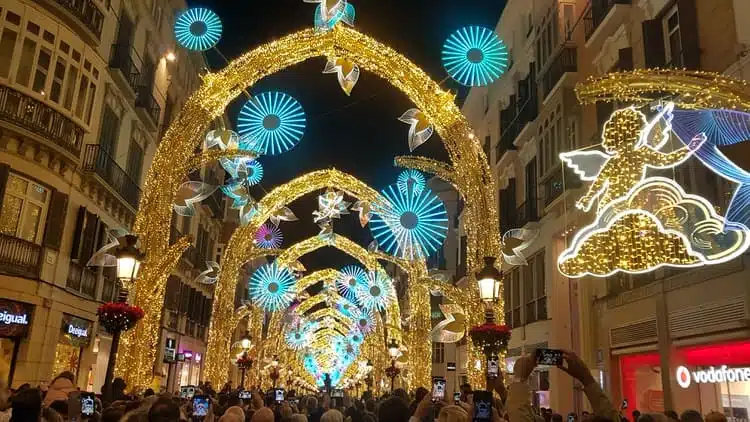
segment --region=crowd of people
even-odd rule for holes
[[[377,399],[368,391],[358,397],[321,392],[313,395],[297,395],[293,390],[281,397],[275,389],[264,392],[257,388],[247,391],[233,388],[228,383],[217,393],[208,382],[190,390],[190,398],[184,392],[155,394],[151,388],[138,395],[129,395],[124,380],[117,378],[101,397],[79,391],[75,386],[73,373],[61,373],[46,387],[22,386],[14,390],[4,389],[0,392],[0,422],[54,422],[87,420],[97,422],[330,422],[563,422],[564,416],[546,408],[536,414],[531,405],[531,392],[527,381],[537,364],[532,354],[518,359],[515,365],[513,377],[507,388],[501,377],[487,382],[493,393],[474,391],[467,385],[462,386],[460,396],[449,402],[438,398],[428,389],[421,387],[410,393],[400,388]],[[727,422],[726,416],[713,411],[705,416],[693,409],[679,415],[672,411],[661,413],[641,413],[635,410],[626,416],[623,408],[616,408],[592,376],[590,370],[574,353],[565,352],[565,365],[559,367],[580,383],[593,411],[565,415],[567,422]]]

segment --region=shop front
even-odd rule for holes
[[[90,343],[92,336],[93,322],[76,316],[64,313],[62,318],[60,335],[55,350],[55,358],[53,368],[53,377],[64,371],[69,371],[73,373],[78,380],[80,374],[81,360],[84,350]],[[89,376],[87,372],[84,376]]]
[[[34,307],[33,305],[0,298],[0,374],[6,378],[2,381],[7,381],[7,385],[12,385],[12,382],[21,341],[28,335],[31,324]]]
[[[750,341],[723,343],[682,347],[671,350],[668,370],[674,410],[679,412],[690,409],[695,409],[705,414],[711,411],[722,411],[728,417],[745,420],[750,416]],[[637,409],[643,412],[660,412],[664,410],[664,392],[659,354],[654,352],[620,356],[621,385],[623,398],[627,400],[631,409]]]

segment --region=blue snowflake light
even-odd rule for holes
[[[349,342],[357,346],[361,345],[363,343],[364,339],[364,335],[357,329],[353,329],[348,333],[347,338]]]
[[[395,299],[395,292],[392,284],[392,280],[384,273],[379,271],[374,271],[369,273],[364,284],[361,285],[355,290],[358,302],[362,308],[366,310],[377,311],[385,310],[389,303]]]
[[[340,274],[336,281],[336,285],[337,289],[342,296],[350,301],[354,301],[356,299],[355,290],[357,286],[365,282],[367,274],[362,268],[356,265],[347,265],[341,269]]]
[[[390,254],[400,256],[407,259],[422,259],[435,252],[442,244],[447,235],[448,225],[448,217],[444,204],[431,190],[424,188],[420,193],[408,192],[401,192],[392,185],[381,192],[389,203],[385,204],[373,204],[373,216],[370,221],[370,229],[380,248]]]
[[[370,310],[358,308],[353,311],[353,318],[355,322],[355,326],[364,336],[374,331],[376,322],[374,312]]]
[[[507,48],[494,31],[482,27],[473,26],[460,29],[452,34],[443,45],[442,57],[443,65],[450,76],[458,82],[466,86],[486,86],[500,78],[507,69],[509,62],[509,56]]]
[[[253,98],[246,103],[241,110],[238,119],[238,131],[241,137],[241,147],[249,145],[267,155],[278,155],[291,149],[299,143],[303,136],[306,125],[306,120],[304,112],[298,101],[285,93],[277,92],[265,92]]]
[[[289,306],[294,298],[294,290],[295,278],[287,268],[281,268],[274,262],[262,266],[255,271],[251,277],[249,283],[249,293],[251,300],[266,311],[277,311],[285,308]]]
[[[334,308],[340,312],[344,316],[348,318],[354,319],[355,315],[357,311],[357,306],[354,302],[355,299],[351,300],[351,301],[347,299],[342,297],[337,300],[334,304]]]
[[[203,8],[190,8],[181,14],[176,20],[174,27],[175,36],[179,44],[190,50],[197,51],[205,51],[215,46],[218,42],[222,33],[222,24],[220,19],[213,11]]]
[[[398,177],[397,182],[398,189],[402,194],[406,194],[408,192],[412,192],[415,194],[420,194],[426,185],[426,179],[422,173],[413,169],[408,169],[401,172]]]
[[[316,328],[316,323],[312,322],[301,321],[301,322],[288,331],[285,337],[287,345],[294,350],[301,350],[309,346],[313,339],[313,335]]]

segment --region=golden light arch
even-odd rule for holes
[[[194,148],[199,145],[210,123],[224,113],[228,104],[248,87],[262,78],[313,57],[322,56],[335,56],[347,59],[385,79],[408,96],[426,116],[442,139],[451,160],[450,175],[466,203],[465,216],[465,231],[467,235],[467,265],[472,275],[483,256],[500,256],[500,239],[497,209],[495,201],[495,182],[481,145],[456,105],[454,96],[443,90],[422,70],[396,51],[353,29],[337,25],[333,30],[323,32],[307,29],[258,47],[235,60],[222,70],[205,76],[203,84],[189,99],[169,128],[160,144],[148,173],[133,231],[139,235],[142,248],[147,254],[133,298],[134,303],[144,309],[146,316],[139,325],[124,336],[116,370],[132,386],[151,385],[153,365],[156,357],[160,318],[167,279],[187,245],[185,239],[169,246],[169,231],[173,201],[180,185],[187,175],[187,163],[195,162]],[[249,247],[227,249],[223,274],[236,273],[248,251]],[[214,314],[230,301],[225,297],[230,289],[226,282],[217,285],[214,303]],[[253,223],[240,229],[245,235],[258,227]],[[231,309],[225,309],[221,316],[231,317]],[[236,281],[235,274],[225,281]],[[269,216],[262,209],[259,214]],[[284,194],[277,198],[283,202]]]

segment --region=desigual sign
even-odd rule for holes
[[[60,338],[60,342],[66,343],[78,347],[87,347],[91,339],[91,331],[93,327],[93,322],[89,320],[78,317],[68,314],[63,314],[61,329],[62,336]]]
[[[693,383],[697,384],[702,383],[744,382],[750,382],[750,367],[728,368],[725,364],[717,368],[712,366],[707,369],[691,371],[685,366],[679,366],[676,370],[676,380],[679,386],[683,388],[688,388]]]
[[[0,337],[22,337],[27,334],[32,320],[33,305],[13,301],[5,299],[0,299]]]
[[[68,326],[68,334],[70,334],[76,337],[88,337],[88,329],[82,328],[77,327],[72,324]]]

